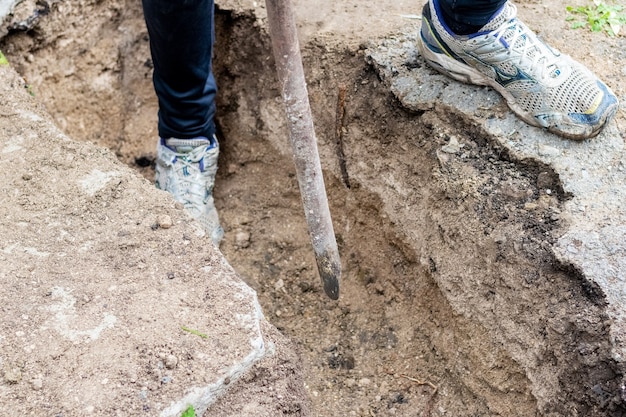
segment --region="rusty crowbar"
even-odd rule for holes
[[[339,286],[341,271],[341,265],[327,199],[307,91],[293,11],[290,0],[266,0],[266,4],[270,33],[278,76],[286,111],[289,134],[296,171],[310,237],[315,254],[319,273],[326,293],[331,299],[337,300],[339,296]]]

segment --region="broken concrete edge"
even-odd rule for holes
[[[6,17],[7,16],[12,12],[14,6],[17,2],[17,0],[0,0],[0,25],[1,25]]]
[[[626,163],[624,159],[624,143],[614,120],[596,137],[582,142],[563,139],[542,129],[527,125],[510,112],[498,117],[482,116],[498,114],[497,107],[502,105],[503,100],[496,92],[486,88],[458,83],[428,67],[419,54],[416,43],[419,32],[412,27],[405,31],[369,46],[366,58],[402,105],[410,110],[418,112],[439,107],[463,116],[482,128],[495,143],[507,150],[511,158],[518,161],[534,160],[555,171],[568,198],[563,205],[565,212],[561,214],[568,222],[565,230],[552,249],[556,260],[566,267],[579,271],[583,280],[601,291],[601,297],[606,303],[606,313],[612,321],[610,329],[613,358],[622,364],[626,358],[626,259],[623,255],[626,251],[626,213],[623,209],[623,202],[626,198]],[[550,194],[556,190],[542,190]]]
[[[0,328],[0,364],[5,370],[5,386],[0,385],[3,397],[16,399],[10,405],[16,414],[64,410],[65,415],[138,413],[147,407],[163,416],[178,416],[192,405],[199,416],[205,414],[252,367],[276,356],[288,357],[296,371],[285,377],[292,387],[303,386],[297,358],[285,350],[288,343],[275,334],[269,339],[280,340],[280,345],[264,339],[267,333],[279,333],[265,320],[255,291],[243,282],[201,230],[172,198],[117,160],[111,151],[70,139],[55,127],[49,115],[24,89],[24,80],[9,66],[0,67],[2,103],[0,107],[0,161],[12,164],[3,184],[5,195],[24,195],[28,200],[29,210],[22,210],[19,198],[5,199],[1,210],[6,221],[0,227],[5,240],[0,255],[0,276],[5,284],[0,294],[7,320]],[[168,371],[166,385],[149,370],[159,359],[157,349],[175,353],[180,359],[190,355],[191,359]],[[29,311],[27,323],[21,323],[17,334],[11,325],[11,312]],[[204,333],[201,338],[181,331],[181,323],[195,323]],[[28,276],[37,276],[31,287],[16,297],[14,291]],[[34,390],[23,382],[36,380],[38,375],[45,375],[46,382]],[[306,416],[306,396],[302,387],[295,399]],[[230,406],[249,403],[251,397],[232,398]],[[115,388],[90,390],[109,381],[118,381]],[[274,398],[272,404],[257,403],[273,411],[281,400]],[[20,371],[15,380],[6,379],[16,365]],[[159,227],[159,216],[169,216],[167,226]],[[132,380],[145,379],[148,391]],[[95,279],[85,281],[82,274],[88,271]],[[92,301],[104,294],[105,304]],[[58,240],[70,231],[71,240]],[[138,375],[120,379],[127,371]],[[181,271],[178,278],[165,270]],[[93,318],[99,324],[88,330]],[[250,384],[265,384],[263,378]],[[224,410],[221,415],[238,415]],[[69,378],[65,366],[73,370]],[[26,357],[21,347],[27,344]],[[96,359],[77,361],[88,356]],[[16,221],[24,227],[12,227]],[[78,304],[78,294],[85,294]]]
[[[48,13],[50,7],[48,3],[34,0],[0,0],[0,39],[12,31],[27,31],[33,29],[39,21],[40,17]]]
[[[261,329],[261,322],[265,320],[255,291],[242,282],[235,282],[235,286],[239,288],[240,292],[234,292],[232,297],[251,298],[254,309],[252,315],[239,315],[239,319],[250,322],[250,326],[254,328],[256,335],[250,341],[251,352],[239,362],[233,365],[221,376],[214,383],[201,387],[195,387],[191,388],[189,393],[182,398],[174,402],[162,411],[160,417],[173,417],[180,416],[191,404],[199,417],[205,414],[208,408],[247,371],[258,361],[263,358],[267,353],[271,354],[275,352],[275,346],[272,344],[266,347]]]

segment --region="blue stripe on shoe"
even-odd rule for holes
[[[516,73],[514,74],[507,73],[503,71],[496,66],[492,66],[495,72],[495,81],[501,85],[505,87],[510,84],[514,82],[521,81],[532,81],[535,79],[529,75],[525,72],[516,67]]]
[[[429,4],[427,3],[424,7],[422,15],[422,26],[420,34],[424,44],[432,51],[439,54],[444,54],[460,62],[466,63],[462,58],[449,48],[445,42],[437,32],[431,23],[432,16],[431,15]],[[440,23],[448,33],[454,36],[453,32],[449,29],[443,20],[438,19]],[[439,6],[437,2],[434,2],[436,13],[440,14]]]
[[[591,108],[584,113],[570,113],[569,116],[574,120],[583,124],[594,126],[601,122],[603,118],[608,119],[607,115],[607,111],[610,107],[614,107],[613,112],[615,111],[617,102],[617,97],[611,94],[605,84],[599,81],[597,81],[598,88],[603,92],[597,103],[594,103]]]

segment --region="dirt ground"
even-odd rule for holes
[[[308,238],[293,166],[288,154],[279,94],[271,65],[269,39],[251,12],[218,3],[215,71],[220,88],[218,120],[222,150],[215,194],[226,234],[221,250],[237,272],[258,294],[268,320],[298,345],[315,416],[626,416],[624,405],[615,395],[620,372],[610,358],[595,354],[580,358],[581,342],[594,352],[607,351],[602,309],[573,273],[555,262],[548,248],[560,231],[559,208],[565,198],[549,168],[510,160],[469,122],[440,111],[413,114],[401,108],[366,61],[367,49],[388,32],[418,29],[421,3],[378,1],[379,10],[358,0],[348,0],[338,4],[297,2],[304,57],[332,212],[345,271],[340,303],[324,298]],[[150,81],[152,66],[139,2],[116,0],[73,0],[22,5],[8,24],[9,32],[0,42],[0,48],[25,79],[25,87],[45,105],[62,130],[75,139],[94,142],[112,149],[122,160],[152,180],[156,133],[156,102]],[[588,64],[622,99],[626,99],[626,43],[623,38],[570,30],[564,3],[553,1],[518,1],[520,13],[549,43]],[[443,264],[469,275],[465,285],[473,285],[472,303],[491,306],[495,317],[505,317],[504,310],[517,309],[518,322],[485,323],[453,309],[436,278]],[[364,187],[362,183],[377,177],[405,198],[393,208],[407,216],[390,216],[384,190]],[[454,136],[465,135],[466,163],[437,150]],[[540,351],[534,364],[522,363],[511,356],[509,347]],[[338,90],[346,89],[345,119],[336,120]],[[342,130],[345,161],[336,156],[335,133]],[[623,109],[615,117],[620,128],[626,124]],[[537,386],[561,395],[548,399]],[[542,334],[537,344],[523,332]],[[520,286],[530,298],[515,299]],[[483,240],[487,235],[500,237],[492,245]],[[345,164],[348,176],[341,176],[341,164]],[[529,382],[528,368],[538,380]],[[583,315],[597,321],[581,323]]]

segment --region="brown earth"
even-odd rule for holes
[[[485,416],[626,416],[617,393],[621,370],[610,358],[596,353],[608,351],[602,306],[574,274],[555,261],[548,248],[560,231],[559,208],[564,198],[549,168],[509,159],[471,122],[439,109],[415,114],[401,108],[366,60],[368,48],[400,31],[417,31],[421,4],[405,1],[364,2],[351,0],[342,3],[296,1],[304,59],[333,218],[343,261],[344,275],[341,301],[332,303],[320,290],[286,138],[262,6],[242,1],[218,2],[216,72],[220,89],[219,106],[222,152],[215,194],[226,234],[221,250],[240,276],[258,292],[266,318],[298,345],[314,415]],[[25,79],[24,86],[42,102],[62,130],[75,139],[89,141],[112,149],[120,159],[152,179],[156,130],[156,103],[151,83],[151,60],[139,2],[75,0],[49,3],[22,3],[8,25],[28,18],[34,9],[47,10],[26,30],[13,29],[0,41],[0,48]],[[549,42],[593,68],[622,99],[626,98],[626,50],[625,39],[569,30],[563,3],[554,1],[518,1],[521,16]],[[470,138],[465,141],[466,162],[461,163],[439,150],[453,135]],[[467,295],[467,301],[494,313],[480,318],[449,304],[456,290]],[[345,119],[336,121],[337,93],[346,88]],[[345,161],[337,157],[335,138],[337,127],[342,133]],[[460,277],[447,288],[438,283],[442,271]],[[520,360],[523,351],[533,351],[534,362]],[[617,125],[624,126],[624,110],[616,116]],[[340,173],[344,163],[349,177]],[[585,345],[590,353],[580,358]]]

